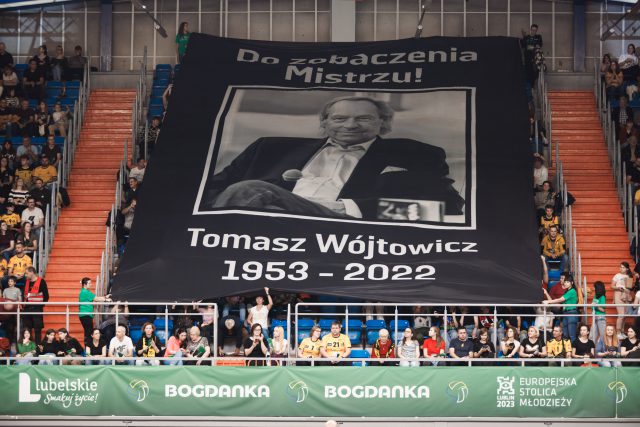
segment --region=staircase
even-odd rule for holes
[[[92,278],[94,293],[96,277],[100,271],[101,255],[105,248],[106,226],[108,214],[115,200],[115,189],[118,170],[124,154],[124,140],[131,139],[133,102],[136,94],[134,90],[93,90],[90,96],[67,187],[71,201],[71,207],[62,208],[45,276],[48,286],[51,301],[77,301],[81,287],[80,281],[84,276]],[[45,329],[67,327],[67,319],[65,314],[45,314]],[[70,334],[82,342],[83,330],[76,314],[71,314],[69,320]],[[50,306],[45,311],[65,312],[65,307]],[[70,306],[71,311],[78,311],[76,306]]]
[[[582,260],[582,270],[587,279],[590,292],[588,302],[593,299],[593,283],[598,280],[603,281],[607,289],[607,303],[613,303],[613,292],[609,287],[612,277],[618,272],[621,261],[628,261],[633,268],[633,264],[629,251],[629,242],[609,160],[606,146],[593,93],[589,91],[553,91],[548,94],[551,106],[553,137],[554,143],[558,143],[560,159],[563,163],[564,176],[568,191],[576,198],[576,202],[572,207],[573,226]],[[607,317],[607,324],[615,324],[615,317]],[[616,314],[615,308],[607,308],[607,314]]]

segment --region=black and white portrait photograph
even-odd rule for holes
[[[231,210],[252,215],[286,216],[317,220],[413,225],[429,228],[475,228],[475,92],[473,88],[446,88],[393,91],[354,91],[322,88],[304,89],[257,87],[230,87],[215,121],[211,144],[194,211],[196,215],[223,213]]]

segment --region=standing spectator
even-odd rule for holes
[[[380,366],[386,363],[381,359],[395,358],[395,346],[393,342],[389,338],[389,331],[383,328],[379,330],[378,334],[378,338],[372,347],[371,352],[371,358],[379,360],[375,362],[371,362],[371,366]]]
[[[627,262],[620,262],[620,270],[617,274],[613,276],[611,283],[611,288],[614,292],[614,304],[625,304],[630,303],[629,292],[633,287],[633,274]],[[616,328],[619,339],[624,339],[625,337],[622,331],[627,308],[622,306],[617,306],[616,308],[618,315],[616,322]]]
[[[120,325],[116,327],[116,336],[111,339],[109,346],[109,351],[108,353],[109,357],[115,358],[115,364],[120,365],[133,365],[133,360],[125,360],[123,359],[132,357],[134,348],[131,338],[126,335],[126,328]]]
[[[87,64],[87,58],[83,56],[82,46],[77,45],[74,49],[74,55],[68,58],[67,62],[69,74],[68,76],[69,80],[83,80],[84,74],[84,68]]]
[[[597,343],[596,348],[596,354],[598,358],[607,359],[616,359],[620,357],[620,343],[616,334],[616,331],[613,325],[606,325],[605,333]],[[622,367],[621,362],[614,360],[601,360],[598,364],[602,367]]]
[[[33,59],[29,61],[29,66],[23,75],[23,88],[28,98],[38,100],[42,99],[44,96],[44,92],[45,74],[42,68],[38,67],[36,60]]]
[[[405,367],[418,367],[420,364],[419,360],[420,356],[420,345],[417,340],[414,339],[413,330],[407,327],[404,331],[403,338],[397,348],[398,357],[401,359],[398,366]]]
[[[158,360],[142,360],[145,359],[152,359],[161,356],[162,352],[162,347],[159,339],[155,333],[155,326],[152,322],[147,322],[142,325],[142,334],[136,344],[135,348],[137,358],[143,358],[136,361],[136,365],[144,365],[146,364],[156,366],[160,365]]]
[[[335,320],[331,325],[331,332],[323,337],[320,349],[320,353],[323,358],[330,359],[328,363],[329,366],[342,364],[343,359],[348,358],[351,352],[351,342],[347,335],[341,334],[341,324]]]
[[[23,329],[21,334],[20,339],[16,344],[17,358],[16,365],[31,365],[33,360],[19,360],[28,358],[35,357],[37,353],[37,347],[35,343],[31,340],[31,332],[27,329]]]
[[[563,331],[561,326],[554,326],[553,331],[553,338],[547,341],[546,348],[547,358],[572,358],[573,350],[570,339],[563,336]]]
[[[36,344],[40,343],[41,330],[44,328],[43,317],[44,305],[40,304],[49,300],[48,288],[44,278],[38,277],[34,268],[30,264],[29,259],[29,265],[26,269],[25,275],[26,279],[25,289],[24,293],[26,302],[31,303],[41,303],[39,304],[26,304],[24,310],[24,324],[29,330],[33,329]]]
[[[101,335],[100,329],[94,328],[91,332],[91,336],[86,345],[85,349],[86,357],[93,360],[87,361],[87,365],[96,364],[106,364],[106,361],[104,359],[107,355],[107,347],[106,342]]]
[[[272,358],[288,358],[289,354],[289,346],[288,341],[285,337],[284,327],[280,326],[276,326],[273,331],[273,337],[270,341],[270,353]],[[278,361],[278,365],[281,365],[280,361]]]
[[[617,61],[612,61],[610,66],[605,75],[605,85],[607,97],[609,101],[619,98],[622,94],[622,88],[624,80],[624,77],[622,72]]]
[[[55,136],[56,132],[63,137],[67,137],[67,131],[69,122],[68,118],[70,109],[67,105],[63,112],[61,104],[59,101],[54,104],[54,111],[53,111],[48,129],[51,136]]]
[[[50,61],[53,81],[60,81],[65,80],[68,72],[68,60],[64,55],[64,51],[61,45],[57,45],[56,48],[56,52],[54,57]]]
[[[529,326],[527,333],[527,337],[522,340],[520,344],[519,356],[522,358],[543,358],[547,356],[546,351],[546,346],[544,342],[540,336],[538,329],[534,326]]]
[[[562,311],[563,315],[562,320],[562,327],[565,336],[573,342],[576,338],[578,318],[578,313],[576,304],[578,303],[578,296],[573,277],[567,275],[561,287],[566,291],[561,297],[554,299],[543,289],[547,299],[541,303],[546,304],[563,304]]]
[[[223,309],[222,317],[225,318],[232,316],[235,318],[239,319],[241,324],[245,324],[246,310],[245,304],[240,296],[231,296],[225,298],[225,303]]]
[[[0,69],[2,69],[9,65],[13,65],[14,64],[14,60],[12,54],[6,51],[6,46],[4,42],[0,42]]]
[[[208,358],[211,353],[211,349],[208,342],[207,338],[200,335],[200,330],[197,326],[193,326],[189,331],[189,337],[186,348],[184,353],[184,357],[190,359],[197,359],[194,365],[201,365],[203,359]]]
[[[573,358],[582,358],[587,359],[595,357],[595,343],[589,338],[590,332],[588,325],[580,325],[579,330],[578,336],[573,342]]]
[[[84,331],[84,340],[85,344],[88,343],[94,330],[94,326],[93,322],[94,316],[94,309],[93,305],[87,303],[98,302],[110,302],[111,300],[110,295],[102,296],[97,296],[90,290],[92,282],[89,277],[83,277],[81,280],[81,289],[79,295],[79,302],[85,304],[79,304],[79,319]]]
[[[298,348],[298,358],[312,359],[316,359],[320,357],[320,349],[322,342],[320,338],[321,332],[321,328],[315,324],[310,331],[310,336],[302,340]],[[296,366],[309,366],[311,362],[296,361]]]
[[[189,30],[187,22],[181,22],[176,37],[175,41],[177,46],[177,61],[181,64],[183,60],[189,40],[190,36]]]
[[[636,56],[635,45],[630,43],[627,47],[626,53],[621,54],[618,58],[619,64],[624,76],[625,83],[632,84],[637,85],[638,70],[639,72],[638,61],[638,57]]]
[[[537,34],[538,28],[538,24],[532,24],[530,28],[529,34],[526,34],[525,29],[521,30],[522,34],[521,45],[524,51],[524,60],[527,79],[531,86],[535,85],[538,75],[538,71],[535,59],[536,49],[540,49],[542,47],[543,43],[541,35]]]
[[[242,324],[235,316],[228,316],[222,318],[218,325],[218,356],[224,356],[225,354],[223,350],[225,339],[230,338],[234,339],[235,347],[235,351],[230,356],[239,356],[241,352],[241,348],[243,343],[243,331],[247,331],[242,328]]]
[[[52,131],[51,134],[47,138],[46,144],[42,150],[42,155],[47,157],[50,165],[57,169],[59,168],[59,165],[62,159],[62,155],[60,149],[55,142],[55,138]]]
[[[258,323],[254,323],[251,327],[250,336],[245,340],[244,349],[245,356],[249,358],[262,358],[269,357],[270,354],[269,349],[269,345],[264,335],[262,326]],[[258,366],[262,366],[266,364],[264,361],[251,361],[247,363]]]
[[[548,233],[541,241],[542,252],[545,258],[547,264],[551,261],[559,262],[558,270],[563,271],[566,263],[566,245],[564,237],[558,233],[558,227],[552,224],[548,229]]]
[[[56,331],[53,329],[48,329],[45,334],[44,340],[41,343],[37,334],[35,337],[35,341],[39,351],[40,358],[39,365],[57,365],[58,361],[54,359],[60,351],[60,345],[56,337]]]
[[[475,344],[470,340],[468,338],[467,331],[464,326],[459,326],[457,330],[458,337],[451,340],[449,348],[449,356],[454,359],[469,358],[473,358],[474,356],[473,349]]]
[[[506,333],[504,337],[501,342],[501,350],[503,357],[508,358],[513,358],[518,356],[521,345],[518,339],[518,332],[516,328],[512,326],[510,326],[506,329]]]
[[[154,148],[160,133],[161,129],[161,123],[162,125],[161,117],[157,116],[154,116],[151,121],[151,124],[147,130],[147,134],[143,138],[143,143],[146,139],[147,151],[148,155],[150,155]],[[141,152],[144,152],[144,147],[141,147]],[[164,97],[163,100],[164,103]]]
[[[216,314],[213,304],[209,303],[204,307],[198,307],[198,311],[202,314],[202,321],[200,324],[200,328],[202,333],[208,340],[213,341],[214,331],[214,321]],[[203,301],[199,301],[200,304]]]
[[[534,157],[534,166],[533,173],[534,185],[534,189],[542,190],[544,181],[548,181],[548,170],[544,164],[545,160],[543,156],[542,156],[535,152]]]
[[[24,244],[18,241],[15,246],[15,255],[10,258],[8,265],[8,274],[16,277],[17,283],[20,286],[24,286],[25,282],[25,278],[28,279],[28,275],[27,273],[29,268],[33,269],[35,275],[35,269],[32,268],[32,261],[30,257],[24,253]],[[44,285],[43,289],[40,293],[45,292],[47,296],[45,302],[48,300],[48,291],[43,279],[41,281]],[[32,301],[37,301],[37,294]],[[27,289],[25,289],[25,297],[27,293]],[[40,314],[40,322],[42,320]],[[35,294],[40,292],[36,291]],[[39,342],[37,338],[36,342]]]
[[[2,89],[3,87],[2,94],[7,97],[11,91],[15,91],[19,83],[19,80],[12,65],[7,65],[0,68],[2,71]]]
[[[38,53],[32,57],[32,60],[36,61],[38,69],[42,71],[44,76],[45,80],[51,80],[51,60],[48,54],[47,46],[44,44],[38,47]]]
[[[595,294],[592,303],[592,308],[593,320],[591,328],[591,339],[595,342],[597,342],[604,337],[606,325],[606,312],[604,306],[606,303],[606,291],[604,283],[601,281],[596,281],[594,284],[594,292]]]
[[[164,357],[170,357],[174,360],[164,361],[164,365],[177,365],[182,366],[183,362],[182,361],[183,353],[186,348],[187,338],[187,334],[185,328],[177,328],[174,333],[169,339],[165,350]]]
[[[83,353],[84,351],[78,340],[70,336],[66,328],[60,328],[58,331],[59,344],[60,348],[57,355],[67,360],[62,360],[63,365],[71,364],[72,365],[78,365],[82,362],[77,358],[83,357]]]
[[[266,332],[268,325],[268,315],[273,305],[273,301],[269,293],[269,287],[264,287],[265,294],[268,300],[268,304],[265,307],[264,302],[264,297],[260,295],[256,297],[256,305],[249,309],[247,319],[246,321],[248,325],[252,325],[256,323],[260,324],[262,326],[262,330]]]

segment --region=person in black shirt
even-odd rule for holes
[[[590,330],[589,326],[585,325],[580,325],[579,330],[578,337],[574,340],[573,345],[573,358],[584,358],[586,359],[595,357],[595,344],[589,337]]]
[[[478,339],[474,341],[473,352],[473,358],[495,358],[496,355],[494,343],[489,340],[489,331],[485,328],[480,328],[478,333],[479,337]],[[494,364],[492,363],[474,363],[474,365],[480,365],[489,366]]]
[[[47,139],[46,145],[42,148],[42,155],[46,156],[49,160],[49,163],[59,171],[59,164],[62,158],[62,155],[60,149],[56,144],[54,135],[50,131],[50,134]]]
[[[520,347],[519,354],[521,358],[546,358],[546,346],[538,330],[535,326],[529,326],[527,333],[527,337],[522,340]],[[526,364],[529,365],[530,363]]]
[[[45,212],[48,204],[51,200],[51,194],[49,190],[44,186],[43,180],[37,177],[34,187],[30,190],[29,197],[34,199],[36,203],[36,206],[40,208]]]
[[[629,327],[627,331],[627,338],[620,343],[621,355],[624,358],[636,358],[640,359],[640,340],[638,339],[637,330],[633,327]],[[639,363],[625,363],[624,366],[634,366],[639,365]]]
[[[86,361],[87,365],[92,364],[100,364],[107,355],[107,348],[105,340],[102,338],[101,333],[99,328],[94,328],[91,335],[91,340],[89,340],[85,349],[87,359],[94,359],[91,361]]]
[[[0,149],[0,157],[7,158],[10,170],[14,168],[14,163],[16,155],[16,151],[12,144],[11,140],[8,139],[4,141],[1,151]]]
[[[83,358],[83,349],[77,339],[71,337],[66,328],[61,328],[58,330],[59,346],[59,350],[57,354],[59,357],[63,357],[67,359],[62,361],[62,364],[67,365],[69,364],[76,365],[82,364],[80,358]]]
[[[35,136],[37,131],[37,127],[35,123],[35,111],[29,107],[29,100],[22,100],[20,108],[16,112],[18,119],[16,123],[18,130],[21,135]]]
[[[38,47],[38,53],[32,57],[32,60],[36,61],[37,67],[42,73],[44,79],[49,80],[51,76],[51,60],[48,54],[47,48],[44,44]]]
[[[53,329],[48,329],[45,334],[44,340],[40,343],[36,344],[40,355],[52,356],[57,356],[61,349],[60,344],[56,338],[56,331]],[[40,360],[39,365],[45,365],[58,364],[57,361]],[[40,340],[39,336],[35,336],[36,339]]]
[[[527,35],[524,29],[522,33],[521,45],[524,52],[524,60],[527,79],[533,87],[537,78],[538,72],[535,60],[536,50],[542,47],[543,43],[541,35],[537,34],[538,28],[538,24],[532,24],[530,28],[530,33]]]
[[[268,357],[269,353],[269,346],[262,332],[262,326],[256,322],[251,328],[250,337],[245,340],[244,349],[245,356],[249,358],[253,357],[255,358],[259,357],[261,358]],[[264,365],[265,361],[255,361],[253,364],[260,366]]]
[[[28,98],[41,100],[44,96],[44,87],[45,75],[43,69],[38,66],[35,59],[31,59],[29,62],[29,68],[23,73],[23,87]]]
[[[5,98],[0,98],[0,132],[4,133],[8,139],[13,135],[13,124],[17,118],[15,110],[7,105]]]
[[[3,67],[14,64],[14,60],[12,54],[6,51],[6,47],[5,43],[1,42],[0,43],[0,70],[5,68]]]

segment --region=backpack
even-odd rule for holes
[[[64,207],[68,207],[71,205],[71,201],[67,190],[65,187],[59,187],[59,194],[61,198],[61,206]]]

